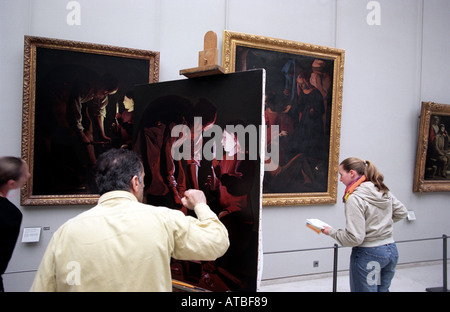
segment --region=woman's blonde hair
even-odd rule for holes
[[[367,160],[365,161],[355,157],[351,157],[342,161],[340,164],[345,171],[348,172],[352,170],[356,171],[359,175],[365,175],[367,180],[372,182],[377,187],[380,192],[386,193],[390,190],[384,183],[384,176],[378,170],[372,162]]]

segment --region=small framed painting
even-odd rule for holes
[[[450,191],[450,137],[448,133],[450,126],[450,105],[442,104],[431,102],[422,102],[416,159],[413,189],[414,192],[427,192]]]

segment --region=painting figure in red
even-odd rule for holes
[[[252,235],[252,230],[254,219],[252,211],[249,193],[253,186],[253,179],[255,172],[255,162],[248,159],[248,152],[239,140],[237,134],[224,129],[222,140],[222,144],[225,154],[222,160],[213,159],[212,164],[213,169],[210,181],[211,188],[218,199],[218,214],[219,218],[228,229],[230,242],[230,247],[225,255],[216,261],[218,269],[227,281],[245,289],[247,280],[246,273],[248,271],[250,255],[257,253],[254,242],[255,236]],[[240,121],[232,121],[227,124],[234,126],[244,124]]]

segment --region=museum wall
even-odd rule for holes
[[[23,76],[23,35],[47,37],[158,51],[161,53],[160,66],[160,81],[183,79],[178,70],[197,66],[197,52],[203,49],[203,36],[209,29],[217,32],[220,51],[223,29],[345,49],[344,83],[340,149],[340,160],[350,156],[371,160],[384,174],[386,183],[394,193],[418,219],[414,221],[403,220],[395,225],[395,237],[398,241],[434,237],[450,233],[450,221],[449,193],[412,193],[421,100],[450,104],[448,85],[450,78],[450,66],[444,62],[450,48],[450,39],[448,35],[450,4],[449,0],[378,0],[380,25],[370,25],[366,17],[374,11],[366,7],[369,1],[361,0],[193,0],[186,1],[178,0],[78,0],[80,7],[80,25],[69,25],[66,18],[71,11],[65,7],[71,1],[55,0],[0,0],[0,88],[2,96],[0,107],[1,155],[21,155],[22,90]],[[325,235],[318,235],[304,226],[305,218],[319,218],[339,229],[345,226],[342,196],[345,187],[339,182],[337,204],[306,206],[263,207],[262,225],[264,259],[263,280],[332,271],[333,249],[306,250],[323,247],[332,247],[335,242]],[[21,233],[12,259],[4,276],[5,288],[9,291],[27,291],[53,232],[66,220],[86,210],[90,206],[20,206],[19,192],[12,192],[9,197],[23,212],[22,227],[43,227],[39,243],[20,243]],[[399,244],[400,263],[434,260],[441,258],[441,240]],[[340,248],[339,270],[347,270],[350,248]],[[313,261],[319,261],[319,267],[313,267]]]

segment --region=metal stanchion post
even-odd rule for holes
[[[336,292],[337,290],[337,278],[338,260],[338,245],[336,244],[334,244],[334,256],[333,273],[333,292]]]
[[[447,288],[447,235],[444,234],[442,237],[443,237],[443,287],[438,287],[426,288],[426,291],[431,292],[449,292],[449,290]]]

